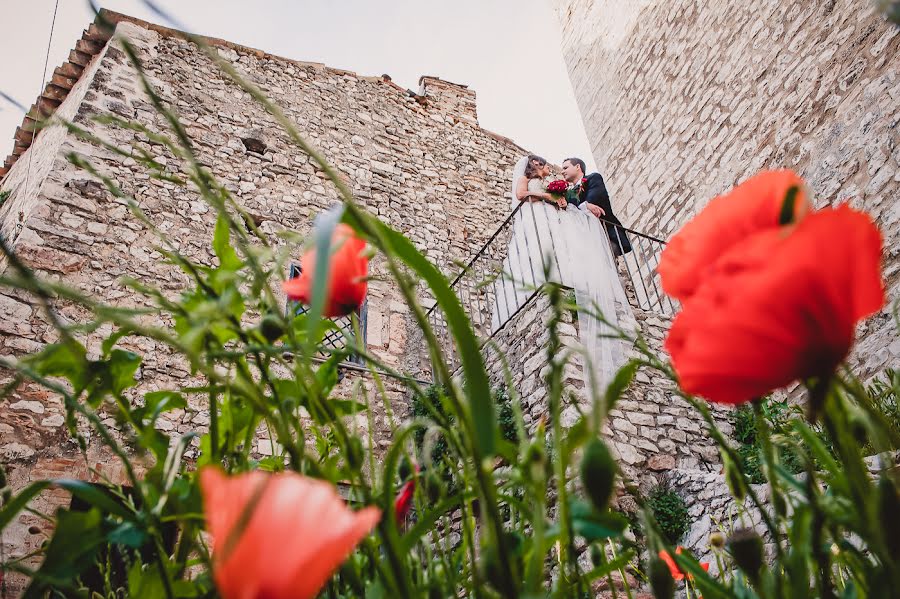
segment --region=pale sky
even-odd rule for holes
[[[557,164],[570,155],[581,156],[592,171],[594,163],[561,54],[557,21],[548,0],[261,0],[160,0],[158,4],[192,32],[228,40],[296,60],[316,62],[370,76],[389,74],[398,85],[417,91],[420,75],[434,75],[475,89],[480,124]],[[60,0],[46,74],[43,70],[55,0],[0,0],[3,27],[0,36],[0,90],[30,107],[57,65],[61,65],[93,17],[87,0]],[[0,98],[0,162],[12,151],[14,130],[22,122],[22,111]],[[99,6],[166,25],[138,0],[99,0]]]

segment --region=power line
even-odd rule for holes
[[[46,77],[47,68],[49,63],[49,59],[59,4],[59,0],[55,0],[55,3],[44,64],[41,77],[41,85],[38,96],[38,99],[35,105],[36,112],[35,117],[40,116],[40,99],[43,93]],[[28,162],[24,187],[24,194],[27,198],[33,152],[29,150]],[[36,130],[32,132],[32,137],[31,150],[33,147],[38,131]],[[34,122],[38,122],[36,117]]]

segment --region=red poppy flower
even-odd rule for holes
[[[687,300],[673,322],[666,343],[683,390],[717,402],[736,404],[753,399],[799,379],[829,376],[850,351],[857,322],[881,308],[885,301],[884,288],[880,274],[881,236],[868,215],[843,206],[812,213],[792,230],[771,229],[743,241],[717,260],[697,292]]]
[[[331,258],[329,263],[324,316],[330,318],[347,315],[357,310],[364,301],[367,289],[368,258],[362,254],[365,247],[365,241],[356,236],[352,228],[344,224],[337,224],[333,234],[331,244]],[[308,304],[311,300],[315,271],[316,253],[314,249],[306,252],[301,258],[301,275],[283,283],[283,288],[289,299]]]
[[[406,519],[412,506],[412,503],[415,490],[415,476],[412,476],[402,487],[395,501],[394,507],[395,513],[395,518],[398,525],[402,524]]]
[[[349,509],[331,484],[294,473],[269,474],[257,471],[230,477],[214,466],[201,470],[200,479],[208,530],[213,540],[213,578],[223,599],[302,599],[314,597],[352,550],[372,529],[380,518],[380,511],[372,506],[356,512]],[[254,510],[247,522],[242,523],[247,508]],[[240,534],[232,535],[237,527]]]
[[[664,290],[671,296],[683,301],[693,295],[715,261],[730,248],[752,235],[763,231],[779,229],[784,202],[791,189],[797,189],[791,221],[796,224],[812,209],[802,181],[792,170],[763,172],[749,179],[726,194],[715,198],[693,219],[689,222],[669,241],[661,255],[658,270]]]
[[[674,580],[679,581],[683,580],[685,576],[681,571],[674,559],[667,551],[663,550],[659,552],[659,556],[667,565]],[[709,564],[701,561],[700,565],[707,573],[709,569]],[[683,551],[683,549],[680,545],[675,551],[676,555],[680,555]],[[688,578],[693,580],[693,576],[689,574]]]

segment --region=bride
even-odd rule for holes
[[[561,210],[568,208],[565,199],[556,200],[546,189],[545,179],[552,173],[546,159],[535,154],[521,157],[513,171],[511,194],[511,209],[519,208],[513,220],[509,248],[502,266],[503,273],[500,288],[495,290],[496,299],[492,323],[492,331],[500,327],[524,304],[537,288],[547,280],[547,273],[552,281],[564,283],[561,271],[567,262],[558,260],[564,238],[560,230]]]

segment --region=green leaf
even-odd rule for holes
[[[680,554],[676,554],[672,551],[671,556],[676,562],[682,572],[693,576],[693,583],[703,595],[707,599],[712,598],[731,599],[731,594],[727,588],[713,578],[699,565],[698,561],[684,553]]]
[[[4,530],[6,527],[19,512],[26,507],[30,500],[42,491],[51,485],[51,481],[45,480],[32,483],[23,489],[16,495],[6,503],[0,511],[0,531]]]
[[[65,489],[75,496],[105,513],[117,516],[129,521],[136,521],[136,515],[123,504],[121,498],[116,497],[103,487],[80,480],[70,479],[57,479],[50,482],[54,485]]]
[[[135,599],[161,599],[167,596],[162,580],[161,574],[156,564],[144,566],[138,561],[130,568],[128,576],[128,596]]]
[[[242,266],[242,262],[233,248],[230,243],[230,230],[228,220],[224,214],[220,214],[217,219],[214,232],[213,243],[213,249],[220,262],[220,268],[226,271],[236,271]]]
[[[49,581],[70,581],[90,567],[99,548],[106,540],[106,533],[101,512],[95,508],[86,512],[58,511],[54,533],[46,550],[45,558],[26,593],[25,597],[37,597]]]
[[[328,404],[338,417],[355,414],[365,411],[367,408],[366,404],[352,400],[344,400],[337,399],[333,400],[329,400]]]
[[[807,558],[812,555],[811,534],[813,529],[812,512],[809,505],[802,504],[797,506],[791,516],[790,541],[791,550],[784,565],[787,574],[785,578],[792,589],[791,596],[796,597],[810,596],[809,582],[810,578]]]
[[[626,518],[616,513],[608,511],[599,513],[592,509],[587,503],[573,500],[571,508],[572,528],[575,533],[585,538],[588,543],[596,541],[620,536],[628,526],[628,522]]]
[[[47,345],[38,353],[23,358],[23,362],[31,367],[39,374],[46,376],[59,376],[68,379],[77,390],[83,389],[85,384],[85,376],[88,364],[84,347],[76,341],[69,341]]]
[[[115,396],[119,396],[124,390],[137,384],[134,375],[140,365],[142,360],[140,356],[134,353],[123,350],[117,349],[111,351],[108,365],[111,381],[111,391]]]
[[[607,414],[613,409],[624,392],[631,383],[639,367],[639,362],[632,360],[628,362],[617,371],[613,379],[607,387],[605,395],[605,409]]]
[[[119,329],[106,338],[101,345],[101,354],[104,358],[108,357],[113,346],[122,338],[127,336],[132,332],[128,329]]]
[[[607,576],[609,573],[626,567],[634,556],[634,550],[628,550],[611,561],[602,564],[596,567],[589,572],[585,574],[586,581],[590,581]]]
[[[487,373],[480,352],[480,345],[469,320],[458,299],[451,289],[445,276],[426,258],[422,255],[408,239],[375,218],[356,210],[347,213],[346,220],[358,229],[374,231],[378,239],[386,245],[383,249],[401,260],[428,285],[443,312],[461,361],[469,413],[475,434],[476,458],[481,459],[494,454],[497,432],[496,417]]]
[[[144,394],[144,406],[135,409],[131,412],[135,420],[144,424],[144,426],[152,426],[160,415],[165,412],[177,409],[183,409],[187,407],[187,402],[182,394],[174,391],[163,390]]]
[[[142,548],[149,538],[146,532],[132,523],[125,522],[113,529],[108,535],[108,540],[111,544],[115,544],[137,549]]]

